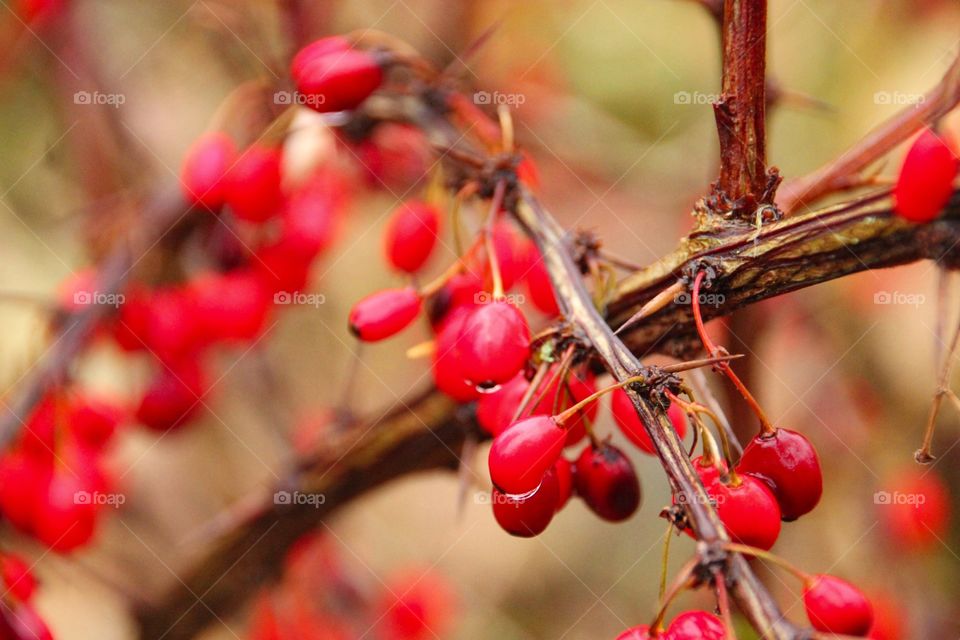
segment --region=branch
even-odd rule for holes
[[[63,382],[71,365],[87,346],[96,329],[115,309],[110,305],[91,304],[77,311],[63,314],[58,325],[59,330],[43,359],[35,365],[33,372],[22,384],[12,405],[5,403],[0,418],[0,450],[4,450],[19,433],[29,415],[50,389]],[[142,215],[143,222],[130,242],[121,242],[104,260],[100,267],[95,291],[108,296],[121,292],[134,266],[142,256],[187,210],[177,188],[166,188],[145,205]]]
[[[722,16],[723,77],[721,99],[713,106],[720,142],[720,176],[712,191],[717,203],[715,210],[722,213],[732,209],[737,216],[751,221],[759,204],[771,204],[772,194],[766,169],[765,140],[766,79],[765,74],[767,0],[728,0],[723,3]]]
[[[960,104],[960,52],[939,83],[917,104],[907,105],[893,117],[872,131],[856,145],[837,158],[810,174],[790,181],[781,190],[776,202],[787,215],[804,205],[813,202],[826,195],[855,185],[859,174],[923,127],[933,123]]]

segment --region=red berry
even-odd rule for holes
[[[293,70],[295,73],[294,80],[302,99],[306,105],[320,112],[333,112],[353,109],[357,107],[383,83],[383,71],[374,55],[366,51],[351,49],[342,50],[334,49],[325,53],[314,52],[303,56]]]
[[[642,451],[649,454],[655,454],[655,449],[635,407],[628,394],[622,389],[617,389],[612,392],[611,408],[615,421],[625,436]],[[672,403],[666,412],[679,438],[684,439],[687,428],[687,421],[682,409],[676,403]]]
[[[727,636],[725,627],[722,620],[716,615],[703,611],[688,611],[677,616],[667,628],[662,637],[666,640],[725,640]]]
[[[36,590],[37,583],[29,565],[19,556],[5,552],[0,558],[0,571],[6,591],[12,594],[21,601],[28,601]]]
[[[170,287],[153,291],[132,292],[120,309],[117,330],[115,337],[122,347],[129,350],[147,350],[162,360],[177,360],[192,352],[196,343],[196,333],[194,299],[185,289]]]
[[[512,304],[504,300],[496,300],[467,310],[461,330],[461,343],[459,350],[466,363],[468,379],[479,387],[493,387],[509,381],[525,364],[530,354],[530,335],[526,321],[521,312]]]
[[[62,14],[66,6],[66,0],[18,0],[15,6],[17,14],[24,22],[33,26],[40,26],[40,24],[48,21]]]
[[[268,289],[275,293],[283,292],[287,293],[301,291],[306,288],[314,255],[303,255],[297,244],[285,237],[281,237],[278,241],[257,250],[251,262],[251,266]]]
[[[181,187],[184,199],[193,206],[216,212],[223,206],[226,196],[225,176],[237,158],[237,149],[233,141],[227,134],[217,131],[202,134],[189,148],[184,158],[180,173]]]
[[[386,289],[370,295],[356,303],[349,314],[349,328],[356,337],[367,342],[374,342],[391,337],[410,325],[417,317],[421,308],[421,299],[419,294],[412,286],[400,289]]]
[[[552,472],[557,481],[558,493],[556,509],[558,511],[566,505],[572,495],[574,486],[573,466],[571,462],[561,456],[554,465]]]
[[[576,461],[575,480],[576,490],[590,509],[603,519],[613,522],[618,522],[628,518],[639,508],[641,497],[641,489],[635,469],[629,459],[617,448],[607,443],[595,448],[591,445],[587,446]]]
[[[198,336],[205,344],[220,341],[250,341],[257,337],[265,327],[271,306],[272,295],[265,283],[252,271],[242,270],[221,274],[209,273],[198,276],[190,284],[196,314],[194,320]]]
[[[528,264],[526,274],[526,283],[531,300],[536,308],[545,314],[552,317],[559,315],[559,308],[548,272],[539,251],[531,244],[531,254],[528,259]]]
[[[507,428],[513,422],[515,413],[519,406],[530,385],[524,374],[521,372],[508,382],[502,385],[492,393],[485,393],[480,395],[476,407],[476,415],[478,424],[488,433],[494,437]],[[543,414],[539,411],[535,414]]]
[[[399,206],[393,213],[387,224],[384,236],[384,247],[388,262],[396,269],[409,273],[414,273],[421,269],[430,257],[438,239],[440,214],[435,206],[422,201],[407,201]]]
[[[953,183],[958,171],[958,159],[948,144],[932,129],[926,128],[916,139],[906,155],[894,189],[895,207],[896,213],[907,220],[918,223],[930,222],[938,216],[950,198],[953,191]]]
[[[515,227],[506,219],[501,219],[494,224],[492,235],[494,249],[504,291],[510,290],[513,286],[526,272],[528,256],[531,251],[531,242],[519,234]],[[483,276],[484,288],[489,291],[493,289],[493,282],[492,269],[486,251],[486,244],[484,244],[484,251],[477,256],[483,261],[477,266],[472,267],[471,271]]]
[[[0,638],[7,640],[53,640],[53,637],[46,624],[35,609],[29,604],[21,602],[14,605],[0,607]]]
[[[898,546],[914,551],[925,551],[932,547],[939,548],[940,542],[946,535],[950,517],[950,499],[949,494],[938,474],[929,471],[908,467],[896,473],[886,485],[886,490],[874,494],[881,521],[893,542]]]
[[[381,616],[377,637],[386,640],[434,640],[438,638],[451,637],[450,626],[456,607],[455,595],[448,581],[437,573],[420,569],[408,569],[387,578],[382,601],[377,608],[383,613],[374,613],[374,617]],[[307,636],[318,640],[326,640],[329,636],[322,634]]]
[[[626,630],[617,636],[616,640],[653,640],[654,637],[650,635],[649,626],[647,625],[637,625]],[[665,636],[661,635],[659,637],[663,638]]]
[[[560,491],[555,473],[551,470],[544,474],[538,487],[531,491],[520,495],[505,494],[495,487],[492,491],[493,513],[497,522],[506,532],[519,537],[533,537],[543,532],[548,526],[557,510],[560,499]]]
[[[254,144],[244,151],[229,170],[225,183],[225,198],[233,213],[239,219],[255,223],[261,223],[279,214],[283,201],[283,194],[281,188],[281,151],[277,148]]]
[[[348,39],[342,36],[331,36],[319,39],[305,46],[296,54],[291,62],[290,71],[292,79],[296,80],[301,76],[305,67],[316,59],[332,53],[337,54],[342,53],[350,49],[351,45]]]
[[[562,453],[565,441],[566,433],[551,416],[534,416],[516,422],[494,438],[488,457],[490,474],[494,485],[504,493],[523,494],[533,490],[540,484],[544,474],[553,466]]]
[[[758,434],[746,447],[736,469],[755,476],[764,481],[774,493],[780,507],[783,520],[791,521],[811,511],[818,503],[822,494],[822,474],[816,450],[806,437],[795,431],[779,428],[770,435]]]
[[[737,486],[729,485],[717,480],[705,485],[707,492],[716,504],[718,515],[733,540],[740,543],[768,550],[774,545],[781,529],[781,513],[775,497],[768,487],[760,480],[747,474],[740,474],[741,484]]]
[[[596,388],[592,375],[588,373],[582,378],[576,373],[568,375],[565,382],[553,377],[557,372],[555,368],[547,372],[546,379],[552,383],[544,390],[538,390],[536,397],[541,397],[540,401],[534,406],[532,414],[539,414],[550,415],[564,410],[581,401],[595,392]],[[565,423],[567,431],[566,447],[579,443],[585,436],[587,422],[592,423],[596,420],[599,410],[599,402],[595,401],[587,404],[584,408],[577,411],[574,417],[568,419]]]
[[[0,460],[0,509],[7,520],[21,531],[30,532],[33,526],[35,512],[45,494],[52,472],[52,463],[27,454],[21,451],[10,452]]]
[[[92,539],[97,521],[98,504],[93,499],[95,494],[104,488],[104,480],[94,468],[79,469],[79,465],[74,465],[74,470],[55,469],[46,488],[46,492],[34,512],[32,531],[39,541],[55,551],[68,552],[85,545]]]
[[[332,171],[318,171],[290,195],[281,217],[282,224],[280,242],[289,251],[308,262],[314,258],[332,243],[341,210],[345,205],[347,189],[341,176]]]
[[[145,426],[156,431],[165,431],[185,425],[202,407],[207,385],[200,367],[193,359],[175,363],[171,363],[161,366],[142,398],[135,414],[136,419]]]
[[[465,307],[473,307],[490,295],[484,293],[483,284],[479,277],[470,273],[462,273],[452,276],[440,290],[429,299],[428,314],[431,323],[435,328],[439,325],[455,310]]]
[[[808,618],[816,630],[854,636],[865,636],[870,630],[873,620],[872,606],[864,594],[850,583],[836,577],[824,574],[812,576],[803,589],[803,598]]]
[[[461,358],[459,349],[461,332],[466,315],[466,308],[460,308],[452,311],[437,333],[432,368],[434,382],[438,389],[458,402],[467,402],[477,399],[480,394],[474,385],[467,382],[467,374],[465,370],[467,363]]]
[[[114,402],[101,398],[85,395],[72,399],[70,410],[70,421],[71,431],[81,444],[97,449],[103,448],[110,440],[125,417],[125,409]]]

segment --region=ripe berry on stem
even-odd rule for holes
[[[865,636],[870,630],[873,620],[872,606],[864,594],[851,584],[839,578],[824,574],[808,576],[803,586],[803,600],[809,620],[816,630],[852,636]]]
[[[419,314],[421,307],[421,296],[413,287],[396,289],[386,289],[370,295],[356,303],[349,313],[349,328],[356,337],[366,342],[373,342],[385,339],[394,335],[410,325]]]
[[[539,486],[544,475],[556,462],[560,457],[565,443],[566,433],[563,427],[553,416],[533,416],[514,423],[494,438],[489,455],[489,468],[492,481],[496,487],[505,493],[514,494],[522,494],[532,491]]]
[[[468,379],[478,387],[494,387],[509,381],[523,367],[530,355],[530,333],[525,319],[517,307],[504,299],[495,299],[489,303],[481,304],[467,310],[461,330],[460,354],[468,363],[467,371]]]
[[[602,518],[612,522],[622,521],[630,517],[639,507],[641,499],[640,483],[633,465],[621,450],[610,444],[601,444],[597,446],[590,444],[582,452],[576,461],[574,478],[577,493],[592,511]]]
[[[781,509],[782,518],[786,521],[791,521],[811,511],[818,503],[822,494],[822,473],[816,450],[806,437],[795,431],[779,428],[768,434],[762,433],[753,438],[745,449],[737,467],[738,471],[748,473],[765,482],[773,492]]]
[[[225,178],[228,171],[237,158],[237,146],[228,135],[219,131],[212,131],[202,134],[189,148],[184,158],[180,174],[181,186],[184,198],[189,204],[216,213],[224,204],[226,195]]]
[[[938,216],[953,194],[953,183],[958,173],[958,158],[946,141],[933,129],[925,128],[912,144],[903,162],[894,190],[895,212],[906,220],[917,223],[930,222]]]
[[[532,537],[540,534],[547,528],[557,510],[560,499],[560,490],[556,475],[551,469],[543,474],[540,485],[531,491],[518,495],[507,494],[494,487],[492,491],[493,513],[497,522],[506,532],[519,537]]]
[[[306,105],[321,113],[355,109],[383,83],[383,70],[376,56],[370,52],[352,48],[342,49],[339,42],[326,39],[326,43],[314,43],[303,50],[295,58],[291,69],[297,89]]]
[[[667,640],[726,640],[727,634],[723,621],[716,615],[703,611],[689,611],[681,614],[674,619],[663,634],[663,638]]]
[[[655,448],[632,401],[626,391],[620,389],[613,392],[611,400],[611,409],[616,423],[625,436],[641,450],[651,455],[655,454]],[[687,420],[682,409],[676,403],[672,403],[667,411],[669,419],[681,440],[685,437],[687,428]]]
[[[409,273],[414,273],[420,270],[429,258],[437,242],[440,222],[440,213],[434,205],[422,201],[412,200],[403,203],[392,213],[384,235],[384,249],[388,261],[395,269]]]
[[[239,219],[254,223],[262,223],[278,214],[283,203],[283,194],[281,188],[281,152],[278,148],[255,143],[243,152],[228,171],[225,183],[225,199],[234,215]]]

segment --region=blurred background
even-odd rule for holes
[[[96,261],[120,220],[103,214],[112,199],[174,181],[184,150],[208,124],[225,95],[240,82],[272,74],[289,54],[280,0],[134,2],[73,0],[66,9],[75,38],[65,47],[39,24],[25,31],[13,0],[2,0],[0,11],[0,292],[0,374],[8,396],[49,343],[44,306],[63,279]],[[678,0],[617,1],[322,0],[311,4],[311,22],[299,25],[314,37],[371,27],[402,38],[441,66],[454,60],[493,24],[494,34],[468,61],[464,79],[478,90],[513,94],[517,139],[540,166],[542,197],[564,224],[594,230],[612,252],[644,265],[668,253],[691,226],[690,209],[717,175],[717,145],[710,100],[719,88],[719,47],[715,23],[698,2]],[[808,571],[835,573],[867,588],[891,620],[886,638],[946,638],[960,635],[956,585],[960,579],[960,540],[950,519],[911,530],[874,493],[920,486],[931,495],[960,489],[960,420],[950,406],[943,411],[935,444],[936,464],[923,470],[913,464],[935,383],[934,355],[938,273],[932,263],[858,275],[764,303],[728,323],[727,346],[750,354],[743,371],[775,423],[805,432],[821,453],[825,478],[824,499],[816,511],[784,529],[774,550]],[[357,369],[351,408],[372,416],[431,383],[422,361],[405,359],[404,350],[429,336],[425,326],[361,351],[346,329],[346,314],[357,297],[401,281],[383,265],[379,232],[404,190],[365,191],[353,200],[332,248],[311,274],[311,291],[324,295],[324,304],[290,309],[255,347],[220,353],[209,409],[193,429],[162,437],[129,428],[109,456],[127,502],[104,522],[95,547],[70,556],[51,554],[4,526],[2,544],[38,562],[38,607],[59,639],[119,639],[136,637],[127,609],[130,598],[148,597],[170,583],[209,540],[208,524],[222,510],[274,482],[288,456],[294,425],[323,414],[341,401],[348,370]],[[503,534],[472,486],[460,509],[456,475],[439,472],[406,477],[354,502],[321,527],[325,543],[362,591],[375,594],[399,571],[431,571],[450,588],[440,638],[610,639],[627,626],[650,621],[656,607],[665,524],[657,515],[670,496],[656,460],[627,447],[639,468],[645,498],[640,512],[624,525],[606,524],[575,502],[538,538],[522,541]],[[937,82],[957,53],[960,4],[949,0],[773,0],[769,17],[769,75],[788,94],[769,113],[769,159],[788,178],[815,169]],[[127,398],[146,383],[140,364],[105,346],[85,355],[76,372],[90,386]],[[106,117],[71,98],[77,91],[92,90],[92,76],[124,99]],[[794,582],[782,573],[763,572],[789,618],[805,621]],[[213,626],[204,638],[248,637],[246,614]],[[99,141],[124,172],[102,172],[102,158],[88,156],[91,141]],[[692,541],[674,538],[669,563],[674,571],[690,556]],[[704,594],[683,595],[673,609],[712,606]],[[596,428],[621,442],[605,407]],[[438,272],[453,256],[440,251],[431,266]],[[893,175],[899,158],[891,158],[879,174]],[[960,134],[960,119],[952,115],[945,127]],[[735,402],[729,415],[748,419]]]

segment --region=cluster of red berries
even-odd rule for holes
[[[312,638],[328,640],[348,640],[366,635],[387,640],[425,640],[449,636],[456,609],[455,594],[447,581],[435,571],[409,568],[388,576],[374,587],[361,582],[349,566],[343,563],[330,540],[322,535],[308,535],[293,546],[286,557],[282,583],[260,595],[255,605],[248,636],[250,640],[285,640],[289,638]]]
[[[725,640],[727,636],[723,621],[715,615],[704,611],[693,610],[679,614],[664,630],[653,630],[647,625],[639,625],[626,630],[618,636],[616,640]]]
[[[940,215],[953,193],[955,180],[960,169],[960,161],[952,143],[930,128],[925,128],[914,141],[904,159],[894,188],[895,212],[907,220],[917,223],[930,222]]]
[[[12,640],[52,640],[53,637],[46,624],[36,610],[32,602],[37,586],[37,582],[28,564],[20,557],[14,554],[0,552],[0,575],[4,588],[3,604],[0,608],[0,638]]]
[[[125,414],[121,406],[113,401],[78,392],[59,391],[46,397],[27,419],[22,434],[13,447],[0,458],[0,510],[7,521],[19,530],[33,537],[53,550],[66,552],[85,545],[93,537],[98,519],[113,489],[113,484],[104,468],[103,456]]]

